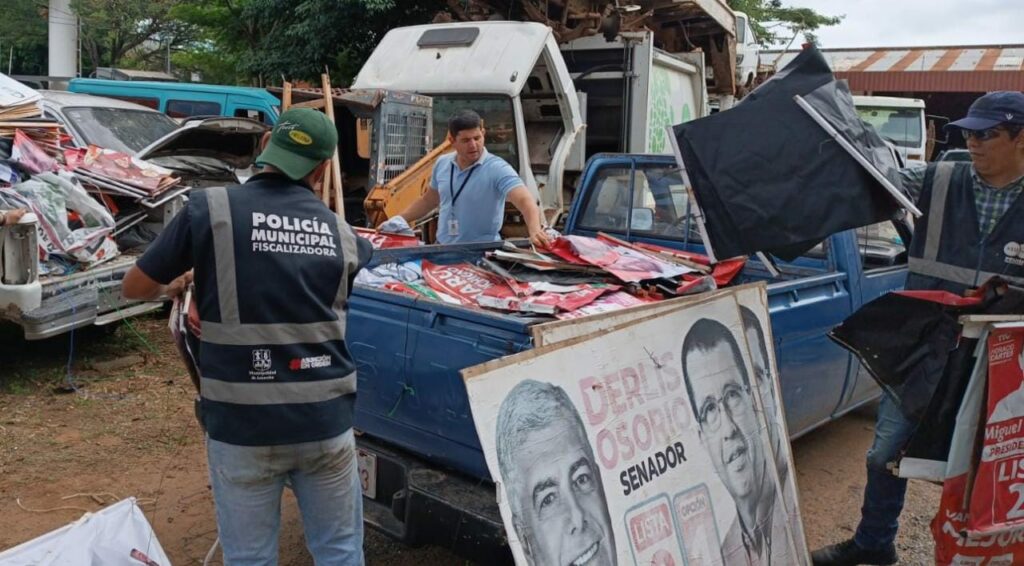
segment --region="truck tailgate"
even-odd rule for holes
[[[346,342],[357,365],[358,383],[355,424],[360,431],[405,449],[443,467],[450,467],[481,478],[489,478],[471,415],[466,392],[459,371],[464,368],[530,348],[529,319],[431,301],[357,285],[351,298]],[[421,258],[444,263],[480,257],[481,250],[496,248],[498,244],[473,244],[456,246],[434,246],[376,251],[373,264]]]

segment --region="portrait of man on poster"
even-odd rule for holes
[[[777,485],[769,468],[769,452],[761,433],[761,426],[754,399],[755,393],[737,339],[727,327],[717,320],[702,317],[691,327],[684,339],[681,358],[684,380],[698,426],[701,443],[711,460],[716,473],[735,503],[736,517],[721,541],[722,556],[727,565],[784,565],[792,559],[787,541],[788,537],[786,513],[780,501]]]
[[[611,521],[598,466],[581,418],[564,389],[554,385],[533,380],[525,380],[516,385],[501,403],[496,426],[496,446],[500,474],[511,511],[515,531],[521,543],[524,554],[529,563],[538,566],[560,566],[574,564],[609,566],[616,564],[616,550]]]

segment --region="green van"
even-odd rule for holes
[[[68,90],[72,92],[90,94],[125,100],[158,110],[174,118],[187,118],[197,116],[223,116],[252,118],[269,125],[275,124],[280,112],[280,100],[264,89],[249,87],[214,85],[209,84],[144,81],[126,81],[101,79],[77,78],[71,80]]]

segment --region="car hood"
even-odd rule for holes
[[[164,136],[138,152],[137,157],[146,160],[169,157],[181,160],[192,158],[212,158],[220,160],[235,168],[242,169],[252,165],[260,150],[260,139],[269,128],[258,121],[246,118],[222,117],[189,120],[176,130]]]

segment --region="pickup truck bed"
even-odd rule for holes
[[[357,406],[357,426],[364,433],[386,439],[414,453],[477,478],[489,479],[459,370],[533,347],[532,326],[553,323],[551,318],[514,315],[426,300],[380,289],[357,285],[352,296],[347,344],[358,365],[359,399]],[[805,296],[814,303],[839,292],[835,274],[815,276],[812,269],[791,267],[783,278],[769,286],[770,302],[777,312],[796,308],[794,298]],[[474,244],[465,246],[430,246],[421,248],[377,251],[372,265],[426,258],[435,263],[475,262],[485,250],[498,248],[498,244]],[[740,275],[738,284],[769,278],[758,264],[750,264]]]

